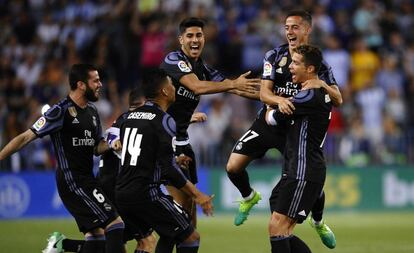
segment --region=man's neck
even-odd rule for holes
[[[192,61],[197,62],[199,58],[200,57],[194,58],[192,58],[181,46],[181,50],[190,61]]]
[[[84,95],[79,91],[77,90],[73,91],[70,91],[69,96],[75,104],[82,108],[84,108],[86,107],[88,102]]]
[[[154,98],[156,99],[150,100],[147,101],[152,102],[156,104],[165,112],[166,112],[170,104],[165,100],[161,99],[160,99]]]

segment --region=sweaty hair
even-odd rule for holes
[[[69,74],[69,82],[71,90],[75,90],[77,87],[77,82],[80,81],[84,82],[86,84],[89,78],[89,72],[92,71],[97,71],[97,68],[90,64],[73,64],[71,68]]]
[[[142,91],[144,96],[149,99],[153,99],[157,97],[160,92],[161,89],[167,80],[167,75],[163,70],[159,69],[155,69],[150,71],[145,74],[144,74],[142,82]]]
[[[318,73],[322,63],[322,55],[321,51],[317,47],[310,45],[301,45],[294,49],[293,48],[293,52],[299,54],[303,56],[304,63],[306,67],[313,65],[315,68],[315,73]]]
[[[293,10],[289,12],[288,13],[285,20],[289,17],[293,16],[297,16],[301,17],[303,21],[307,22],[311,27],[312,25],[312,17],[309,12],[308,12],[304,10]]]
[[[139,106],[140,103],[144,100],[144,96],[142,91],[141,88],[142,87],[136,87],[130,91],[128,99],[129,99],[129,105],[130,107]]]
[[[179,30],[180,34],[183,34],[186,30],[187,28],[192,27],[199,27],[202,29],[203,29],[205,24],[203,20],[199,18],[194,17],[190,17],[181,21],[181,22],[179,25]]]

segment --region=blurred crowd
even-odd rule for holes
[[[198,16],[208,21],[205,28],[206,44],[203,54],[204,60],[231,78],[249,70],[255,75],[260,75],[264,53],[285,42],[284,29],[284,18],[288,10],[301,8],[309,11],[313,16],[313,30],[311,42],[321,47],[326,61],[331,65],[344,99],[343,107],[334,109],[330,130],[325,147],[328,164],[361,167],[374,164],[385,165],[405,165],[414,163],[414,111],[409,106],[414,99],[414,0],[375,1],[371,0],[305,0],[301,1],[205,0],[0,0],[0,146],[4,146],[11,139],[31,126],[40,114],[40,107],[45,104],[54,104],[66,95],[68,90],[67,72],[72,63],[87,62],[97,66],[104,86],[101,98],[97,105],[104,128],[108,127],[117,116],[127,108],[126,97],[131,87],[138,85],[142,74],[149,69],[157,67],[166,53],[179,47],[177,39],[179,21],[188,16]],[[234,143],[252,123],[260,103],[228,94],[203,96],[198,110],[208,114],[208,122],[190,126],[191,140],[202,165],[222,166],[226,161]],[[45,138],[34,142],[2,164],[0,169],[9,171],[53,169],[56,165],[50,140]],[[261,163],[274,163],[280,161],[281,155],[275,151],[268,153]]]

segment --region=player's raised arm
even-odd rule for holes
[[[0,160],[3,160],[21,149],[25,146],[32,141],[37,138],[36,134],[33,131],[29,129],[12,139],[0,152]]]
[[[240,91],[240,93],[250,93],[255,94],[257,90],[259,83],[258,79],[247,79],[246,76],[251,72],[246,72],[238,77],[238,78],[233,80],[225,79],[219,83],[211,81],[205,81],[199,80],[197,76],[193,73],[182,76],[179,81],[186,87],[191,90],[197,95],[217,93],[224,92],[232,90]]]
[[[281,112],[289,115],[292,114],[295,109],[295,108],[290,98],[287,98],[275,95],[273,91],[273,81],[269,80],[262,80],[262,85],[260,91],[260,100],[264,103],[273,107],[278,107],[280,111]]]

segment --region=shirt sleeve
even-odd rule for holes
[[[275,77],[275,72],[276,68],[273,65],[275,61],[275,59],[277,55],[277,51],[275,49],[268,51],[265,55],[264,60],[263,58],[263,63],[262,80],[269,80],[273,81]]]
[[[160,142],[159,151],[157,159],[157,164],[161,167],[162,173],[162,177],[168,180],[177,188],[181,188],[185,185],[187,180],[179,167],[176,162],[172,146],[172,138],[175,133],[175,123],[172,117],[167,114],[165,114],[162,120],[162,126],[160,132],[159,138]]]
[[[329,85],[337,85],[336,81],[333,74],[331,66],[325,61],[323,61],[321,67],[321,68],[318,74],[319,78],[324,81]]]
[[[64,117],[65,113],[61,106],[57,105],[54,105],[54,106],[44,113],[44,115],[39,118],[30,128],[36,135],[37,136],[41,138],[47,135],[54,133],[58,131],[63,127]]]
[[[204,63],[203,63],[208,75],[208,80],[215,82],[221,82],[227,78],[222,74],[222,73],[215,69],[211,67]]]
[[[190,68],[185,60],[182,56],[180,56],[178,52],[175,51],[170,53],[165,57],[163,62],[161,63],[160,68],[164,70],[170,77],[178,81],[180,80],[182,76],[193,73],[192,69]]]
[[[94,140],[95,138],[95,144],[98,145],[101,140],[104,139],[102,129],[102,127],[99,115],[95,108],[96,125],[96,134]]]

